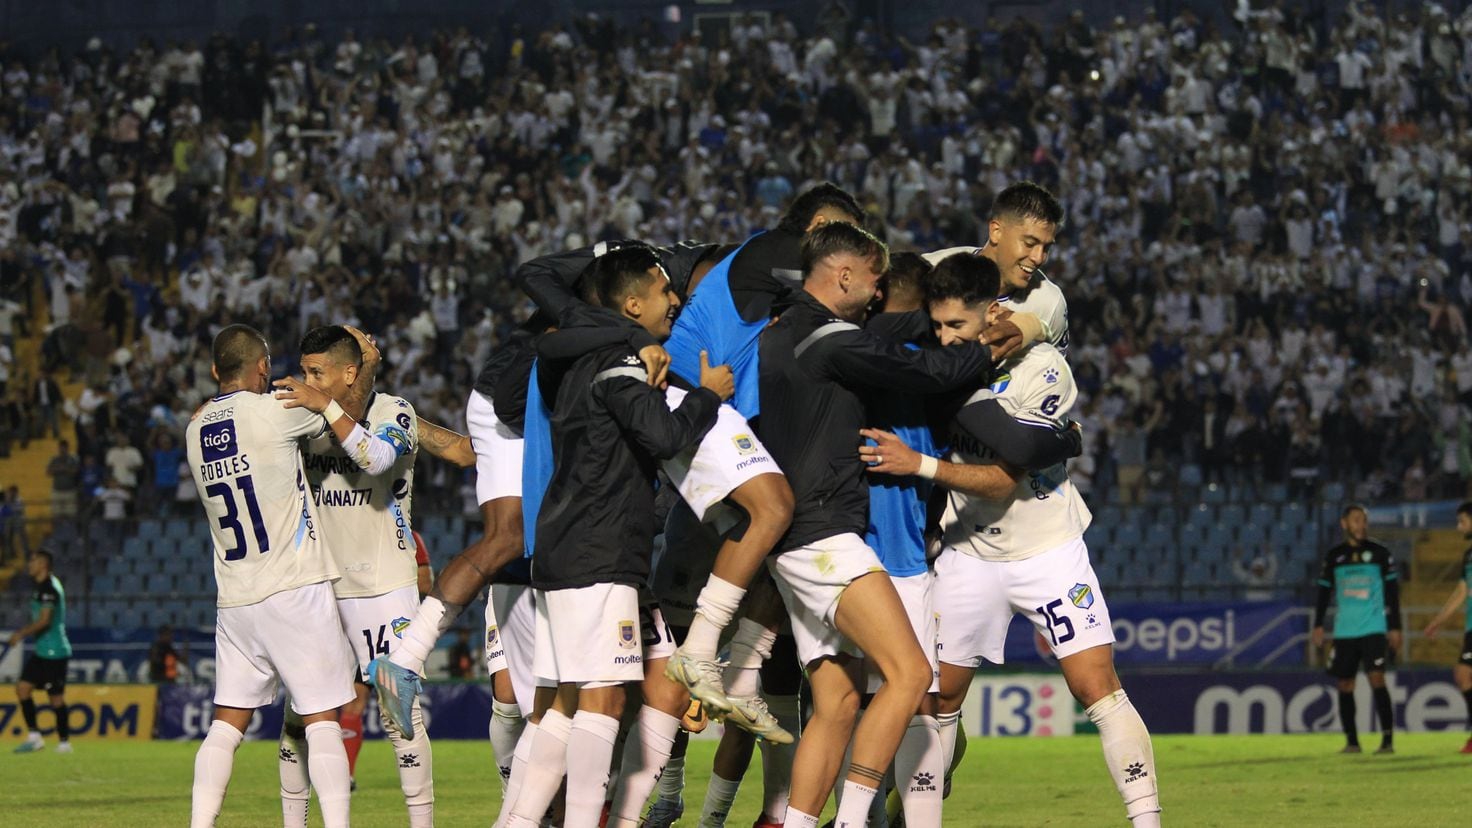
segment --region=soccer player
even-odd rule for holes
[[[988,237],[983,247],[954,247],[926,254],[926,258],[933,266],[956,252],[984,256],[996,264],[1001,274],[999,300],[1004,309],[1034,314],[1043,325],[1041,337],[1066,354],[1069,343],[1067,305],[1061,289],[1045,275],[1041,268],[1048,258],[1064,219],[1064,211],[1055,196],[1045,188],[1032,182],[1024,181],[1007,187],[994,198],[988,225]]]
[[[1472,596],[1468,587],[1472,582],[1472,545],[1463,554],[1462,577],[1443,606],[1425,628],[1424,635],[1431,639],[1461,606],[1465,612],[1465,629],[1459,659],[1453,669],[1454,682],[1466,701],[1468,716],[1467,728],[1472,733]],[[1472,500],[1459,505],[1456,515],[1456,528],[1465,540],[1472,541]],[[1459,752],[1472,755],[1472,735]]]
[[[347,757],[337,719],[338,708],[352,700],[353,655],[345,638],[331,584],[340,574],[320,535],[318,510],[308,490],[300,440],[319,437],[329,427],[351,454],[372,437],[324,392],[289,382],[286,403],[269,396],[270,351],[262,334],[245,325],[231,325],[218,332],[212,347],[212,371],[220,392],[201,407],[185,432],[188,461],[212,530],[217,597],[215,717],[196,757],[191,825],[196,828],[212,826],[220,810],[233,768],[233,758],[255,710],[273,701],[278,683],[285,686],[292,710],[301,717],[309,749],[308,776],[317,791],[325,825],[335,827],[349,823],[350,789]]]
[[[1082,539],[1091,517],[1064,467],[1056,448],[1059,440],[1077,440],[1075,430],[1061,427],[1077,393],[1062,352],[1041,341],[1006,362],[992,384],[974,393],[955,415],[949,438],[952,461],[917,453],[892,434],[865,431],[878,445],[859,449],[874,472],[927,477],[950,491],[942,524],[942,552],[936,562],[935,606],[940,622],[940,715],[946,749],[953,745],[956,716],[981,659],[1002,664],[1007,629],[1015,613],[1022,613],[1047,637],[1072,692],[1100,731],[1106,763],[1135,826],[1159,826],[1159,804],[1149,732],[1122,688],[1113,665],[1113,635],[1107,608]],[[996,298],[1000,276],[994,264],[981,257],[952,256],[940,262],[927,285],[927,304],[942,345],[968,344],[1003,315],[1003,305]]]
[[[662,392],[652,388],[635,352],[625,345],[595,349],[568,359],[538,361],[537,378],[552,411],[552,439],[556,448],[553,474],[538,515],[532,568],[537,614],[535,671],[539,679],[557,682],[557,697],[540,723],[530,747],[530,763],[507,826],[537,825],[567,773],[566,825],[573,828],[598,825],[624,701],[623,684],[643,679],[639,617],[639,589],[647,581],[654,534],[654,478],[657,463],[695,444],[715,422],[718,405],[735,391],[729,368],[702,363],[701,382],[672,412]],[[628,258],[603,264],[596,286],[601,305],[621,314],[659,340],[667,337],[679,300],[656,258],[646,251],[633,250]],[[538,346],[544,358],[552,349],[554,333]]]
[[[853,224],[834,222],[809,232],[802,242],[802,288],[760,338],[760,393],[763,403],[757,430],[790,480],[797,501],[792,526],[768,564],[791,617],[799,655],[812,687],[813,715],[799,740],[785,825],[812,828],[834,785],[846,745],[853,736],[852,758],[835,824],[862,825],[877,789],[931,681],[931,670],[889,576],[862,536],[868,525],[868,494],[863,465],[854,449],[868,420],[860,393],[885,390],[895,393],[939,393],[979,383],[990,375],[991,351],[979,341],[958,348],[913,350],[887,342],[860,327],[888,261],[885,245]],[[855,731],[856,702],[860,693],[848,668],[860,652],[885,679]]]
[[[1344,542],[1328,550],[1323,561],[1319,578],[1311,641],[1317,649],[1325,644],[1324,620],[1332,597],[1337,607],[1327,673],[1337,680],[1340,720],[1348,742],[1342,753],[1360,754],[1354,693],[1355,676],[1362,668],[1367,675],[1382,730],[1382,743],[1376,753],[1393,754],[1394,717],[1392,702],[1385,680],[1386,663],[1399,651],[1402,640],[1398,574],[1392,552],[1368,537],[1368,514],[1364,507],[1353,503],[1342,511],[1340,521]]]
[[[357,444],[352,455],[331,434],[309,439],[304,448],[307,479],[320,517],[320,529],[342,575],[333,585],[344,634],[352,645],[363,673],[355,674],[361,682],[372,659],[398,648],[419,605],[417,551],[412,530],[413,477],[418,445],[418,421],[413,407],[405,399],[379,392],[353,394],[358,383],[372,383],[374,377],[363,373],[364,346],[371,347],[341,325],[317,327],[304,335],[299,348],[306,387],[326,393],[372,436]],[[409,739],[389,721],[385,726],[391,743],[412,828],[426,828],[433,824],[432,748],[422,726],[422,712],[412,712],[415,735]],[[302,757],[310,755],[298,724],[289,717],[284,721],[279,758],[284,817],[287,825],[305,826],[310,791]],[[350,772],[361,742],[368,686],[358,683],[354,701],[342,711],[341,725],[349,737]],[[297,387],[299,380],[282,380],[277,383]],[[296,392],[283,392],[281,399],[293,399]]]
[[[70,753],[68,711],[65,696],[68,663],[72,650],[66,631],[66,612],[65,589],[52,570],[52,554],[42,549],[32,554],[27,564],[27,572],[34,582],[31,600],[32,622],[11,634],[8,642],[10,647],[21,645],[29,636],[36,636],[33,654],[25,663],[15,691],[28,732],[26,740],[15,749],[14,753],[28,753],[42,750],[45,744],[38,727],[36,705],[32,698],[33,689],[40,688],[46,692],[56,720],[55,727],[58,739],[57,753]]]

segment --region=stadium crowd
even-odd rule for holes
[[[144,43],[120,52],[94,41],[77,55],[0,46],[0,449],[54,429],[60,415],[78,422],[77,453],[52,464],[60,497],[120,515],[193,497],[177,445],[190,412],[210,393],[209,334],[230,321],[256,325],[276,344],[276,370],[295,370],[299,335],[322,322],[352,322],[380,336],[390,385],[430,419],[462,428],[465,391],[488,352],[530,309],[510,277],[522,260],[608,238],[739,240],[772,224],[792,194],[823,178],[864,195],[871,225],[899,251],[975,243],[991,196],[1009,182],[1032,178],[1057,192],[1069,216],[1046,270],[1067,293],[1087,450],[1072,472],[1081,489],[1147,501],[1213,482],[1313,491],[1320,475],[1357,482],[1361,498],[1460,496],[1472,480],[1472,354],[1466,324],[1472,287],[1472,9],[1453,19],[1435,5],[1387,20],[1357,1],[1341,20],[1307,19],[1283,3],[1239,12],[1225,29],[1187,12],[1090,26],[1080,14],[1043,30],[1021,18],[974,28],[946,19],[915,43],[829,5],[808,33],[781,14],[741,20],[715,42],[588,18],[538,31],[445,31],[393,41],[296,29],[271,42]],[[37,296],[44,306],[43,374],[18,371],[11,343],[28,329]],[[419,478],[423,491],[454,495],[464,481],[432,462]],[[56,379],[71,375],[85,389],[62,401]]]

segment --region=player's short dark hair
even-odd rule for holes
[[[804,237],[801,246],[801,265],[804,281],[808,278],[817,264],[832,255],[851,254],[870,261],[875,270],[882,273],[888,269],[889,258],[887,246],[871,233],[855,225],[844,222],[833,222],[816,229]]]
[[[214,339],[212,346],[212,359],[219,381],[223,383],[238,379],[244,370],[266,356],[269,350],[264,336],[254,328],[244,324],[232,324],[221,330]]]
[[[651,268],[663,267],[656,250],[646,245],[631,245],[608,253],[595,259],[583,273],[584,290],[591,290],[599,305],[617,312],[627,297],[644,289],[652,277],[649,272]]]
[[[953,299],[957,299],[967,306],[995,300],[1000,292],[1000,272],[996,264],[988,257],[964,252],[950,255],[935,266],[924,282],[926,304]]]
[[[1058,226],[1063,225],[1064,211],[1058,199],[1048,190],[1039,184],[1029,181],[1024,181],[1009,186],[1001,191],[993,201],[990,218],[995,219],[1006,218],[1019,221],[1030,218]]]
[[[900,252],[891,255],[888,269],[884,276],[886,293],[912,291],[923,295],[925,279],[933,268],[923,255],[913,252]]]
[[[1357,511],[1362,512],[1368,515],[1366,507],[1358,503],[1350,503],[1345,506],[1341,513],[1341,519],[1346,519],[1353,513]]]
[[[303,337],[300,344],[300,352],[302,356],[321,354],[327,354],[342,364],[359,365],[362,360],[362,350],[355,337],[341,325],[328,325],[315,328],[307,332]]]
[[[50,551],[43,549],[38,549],[32,553],[32,557],[39,558],[44,560],[48,571],[54,570],[54,558]]]
[[[777,225],[778,230],[796,234],[805,233],[814,216],[823,209],[831,207],[842,211],[852,218],[854,224],[862,225],[864,217],[864,210],[855,197],[837,185],[830,182],[823,182],[801,193],[794,199]]]
[[[1472,516],[1472,501],[1465,501],[1457,507],[1456,514],[1460,515],[1465,514]]]

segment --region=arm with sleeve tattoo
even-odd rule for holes
[[[463,468],[473,467],[476,462],[476,457],[470,437],[453,431],[420,417],[418,420],[419,446],[435,457]]]

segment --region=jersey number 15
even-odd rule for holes
[[[233,534],[234,546],[225,551],[225,561],[234,561],[244,559],[247,553],[247,540],[240,518],[240,509],[237,504],[235,492],[228,482],[217,482],[205,488],[207,496],[220,498],[228,511],[217,520],[221,530]],[[251,475],[235,478],[235,486],[245,501],[247,512],[251,522],[255,541],[262,555],[269,551],[269,536],[264,526]]]

